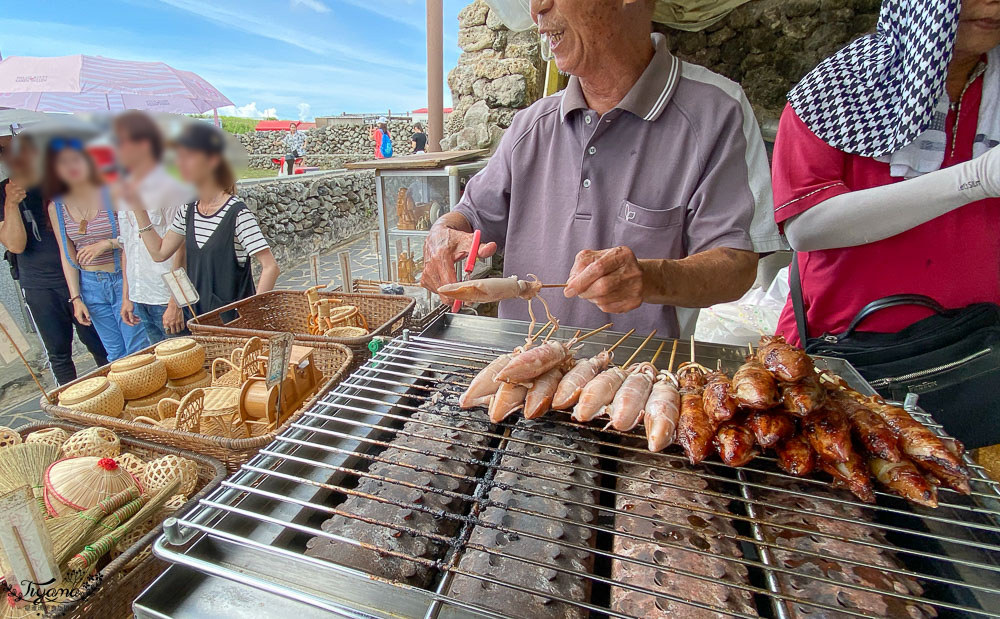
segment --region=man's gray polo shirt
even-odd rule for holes
[[[667,51],[665,37],[654,33],[655,54],[649,66],[621,103],[602,117],[587,107],[579,82],[574,76],[565,91],[541,100],[516,115],[488,166],[470,181],[457,210],[483,233],[483,242],[496,241],[505,255],[504,275],[536,274],[545,283],[565,282],[579,250],[629,246],[639,259],[678,259],[719,247],[766,252],[783,248],[774,220],[769,168],[758,125],[741,86],[702,67],[681,61]],[[624,315],[607,315],[585,299],[565,299],[559,289],[542,291],[555,316],[568,326],[591,327],[614,321],[616,331],[658,329],[661,337],[678,335],[678,324],[674,307],[646,304]],[[500,317],[527,320],[526,302],[514,300],[500,304]]]

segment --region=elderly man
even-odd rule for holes
[[[470,181],[459,207],[435,222],[424,248],[423,285],[432,290],[455,280],[454,263],[468,254],[473,229],[482,229],[481,259],[503,249],[505,274],[537,274],[546,284],[568,282],[562,298],[549,297],[553,313],[566,324],[584,327],[614,321],[617,329],[659,330],[662,336],[678,336],[677,307],[702,307],[739,298],[754,283],[758,253],[780,249],[782,242],[771,215],[771,190],[765,149],[750,107],[739,85],[698,66],[679,61],[668,51],[664,36],[650,33],[655,0],[532,0],[531,13],[561,70],[572,75],[565,92],[539,101],[516,116],[486,168]],[[524,302],[502,302],[500,317],[523,319],[527,316]]]

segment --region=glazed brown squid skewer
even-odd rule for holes
[[[716,422],[704,411],[703,394],[707,369],[695,362],[694,341],[692,337],[691,342],[691,361],[683,364],[678,370],[681,398],[681,407],[677,431],[677,442],[681,445],[692,464],[698,464],[710,454],[716,430]]]

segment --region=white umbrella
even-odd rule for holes
[[[0,110],[0,137],[11,136],[20,132],[23,127],[44,120],[47,116],[43,113],[26,110],[4,108]]]

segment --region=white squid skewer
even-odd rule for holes
[[[672,372],[678,342],[675,340],[667,370],[659,373],[643,411],[648,448],[651,452],[659,452],[672,444],[675,438],[680,412],[680,406],[681,402],[678,379]]]

